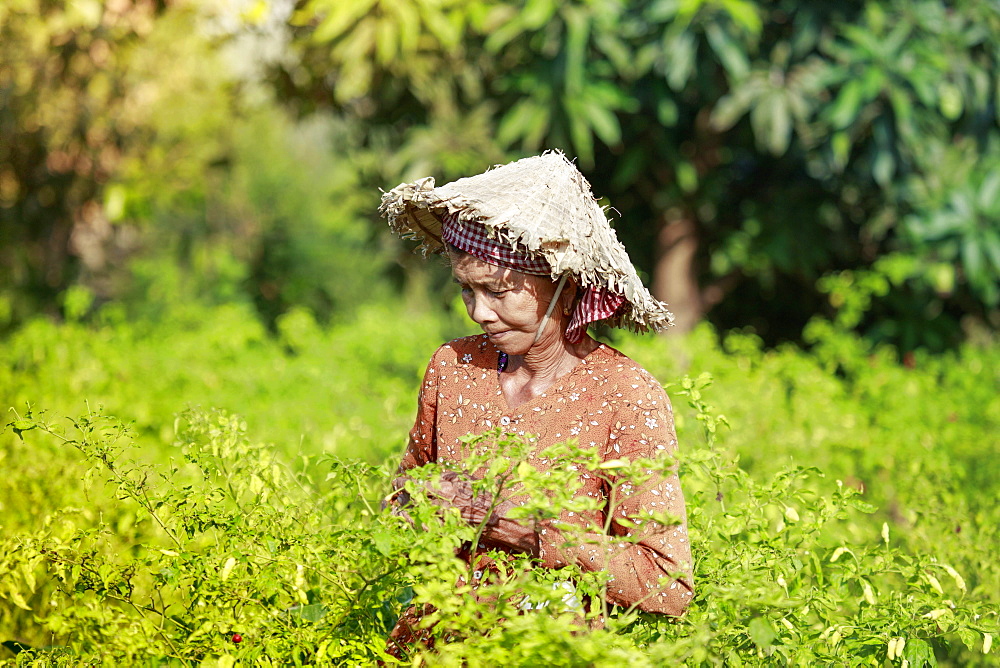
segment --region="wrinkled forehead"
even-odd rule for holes
[[[547,276],[541,276],[524,273],[513,269],[492,264],[463,251],[449,249],[448,254],[454,278],[460,283],[468,285],[486,285],[492,287],[502,286],[506,288],[529,287],[542,292],[554,285],[552,280]]]
[[[479,282],[486,280],[510,282],[516,281],[522,284],[527,275],[507,267],[498,266],[459,249],[449,248],[448,254],[453,276],[458,280],[468,282],[472,281]]]

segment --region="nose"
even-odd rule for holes
[[[469,317],[475,322],[481,326],[487,323],[495,322],[496,318],[496,314],[488,304],[488,300],[481,296],[478,297],[474,294],[466,298],[465,303]]]

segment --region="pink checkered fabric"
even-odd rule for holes
[[[485,225],[479,223],[459,222],[457,214],[442,213],[442,240],[447,243],[488,263],[532,275],[551,275],[550,265],[544,258],[521,247],[513,248],[490,236]],[[603,287],[592,286],[585,288],[574,310],[564,337],[571,343],[577,343],[583,339],[589,324],[614,316],[626,301],[624,296],[610,291]]]
[[[484,224],[471,222],[459,223],[457,214],[445,213],[440,215],[442,222],[442,241],[491,264],[534,275],[550,275],[551,271],[550,266],[544,257],[535,254],[522,247],[512,248],[489,234]]]
[[[603,287],[591,286],[585,289],[573,312],[570,322],[565,333],[565,338],[572,343],[576,343],[582,340],[590,323],[606,319],[616,314],[625,301],[625,297],[619,294],[615,294]]]

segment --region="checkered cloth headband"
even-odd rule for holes
[[[488,263],[533,275],[551,275],[550,265],[544,258],[525,249],[512,248],[489,235],[485,225],[478,223],[459,223],[457,214],[445,213],[441,215],[443,241]],[[575,307],[564,337],[573,344],[582,340],[590,323],[606,319],[616,314],[626,300],[623,295],[613,293],[603,287],[592,286],[585,288]]]
[[[551,271],[548,262],[542,257],[522,248],[512,248],[498,239],[490,236],[485,225],[478,223],[459,223],[457,214],[445,213],[440,215],[442,222],[442,240],[447,243],[488,263],[525,273],[537,275],[550,275]]]

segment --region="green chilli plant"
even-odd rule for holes
[[[385,549],[377,498],[386,474],[380,469],[356,462],[282,462],[270,447],[249,441],[244,420],[222,412],[186,412],[178,418],[177,439],[168,466],[148,465],[134,448],[129,426],[96,410],[61,426],[32,411],[11,421],[10,428],[22,438],[53,441],[66,457],[76,450],[85,460],[86,497],[42,519],[34,532],[4,537],[0,547],[0,597],[18,606],[31,621],[17,626],[47,641],[43,646],[10,638],[7,646],[23,665],[49,665],[54,660],[74,665],[93,661],[110,665],[188,665],[372,663],[382,655],[385,634],[395,620],[394,603],[385,593],[398,590],[405,568]]]
[[[704,375],[668,388],[679,399],[678,419],[701,426],[700,438],[687,429],[677,456],[637,461],[607,460],[569,440],[534,454],[531,438],[494,432],[467,438],[461,471],[442,463],[408,471],[402,481],[393,464],[375,466],[323,456],[288,460],[250,437],[245,420],[221,411],[186,411],[178,417],[169,457],[154,458],[136,447],[130,426],[95,409],[73,420],[53,420],[35,409],[12,414],[13,457],[36,458],[56,474],[55,461],[67,464],[56,484],[45,489],[52,507],[22,527],[0,533],[0,651],[15,665],[383,665],[638,666],[797,665],[992,666],[998,612],[978,590],[981,577],[897,537],[890,524],[871,521],[873,508],[859,489],[807,465],[781,462],[766,479],[754,476],[726,446],[725,420],[707,403],[713,378]],[[679,619],[609,605],[604,567],[539,569],[528,556],[489,551],[470,561],[459,558],[464,546],[478,544],[484,530],[434,503],[434,484],[445,472],[471,476],[474,494],[487,496],[495,509],[508,497],[525,500],[506,512],[524,524],[557,526],[562,512],[593,512],[598,501],[577,493],[581,474],[603,476],[610,494],[601,506],[615,508],[630,488],[677,468],[684,487],[694,562],[695,599]],[[419,608],[425,638],[400,659],[386,652],[387,637],[400,615]],[[585,544],[590,532],[559,526],[565,547]],[[527,461],[531,454],[559,463],[542,473]],[[678,518],[651,516],[634,519],[670,526]],[[401,488],[411,497],[405,507],[392,503]]]
[[[412,659],[431,665],[470,665],[504,656],[517,662],[564,661],[566,646],[590,661],[629,644],[621,637],[608,644],[581,632],[598,621],[636,619],[636,610],[613,610],[607,595],[607,564],[643,536],[637,531],[618,537],[615,548],[600,552],[602,560],[586,571],[574,565],[558,569],[538,569],[530,556],[491,549],[466,560],[454,558],[463,546],[479,545],[487,521],[470,527],[452,510],[441,511],[433,502],[434,481],[455,464],[430,464],[408,472],[405,488],[409,495],[400,540],[413,544],[405,531],[426,532],[431,527],[452,539],[445,545],[451,553],[421,554],[410,548],[413,599],[410,603],[424,612],[419,623],[426,631],[427,642],[409,648]],[[491,511],[508,498],[521,499],[506,515],[522,524],[559,532],[562,550],[595,543],[595,534],[608,534],[615,510],[632,491],[672,471],[676,463],[668,456],[631,461],[603,459],[593,448],[582,448],[574,439],[539,450],[529,435],[518,436],[495,430],[465,439],[461,473],[471,476],[473,492],[488,499]],[[632,527],[653,524],[672,527],[680,520],[661,512],[649,512],[635,518],[616,520]],[[602,477],[609,491],[607,500],[599,500],[581,493],[583,475]],[[604,510],[604,524],[597,526],[564,522],[563,516],[583,515]],[[542,471],[528,461],[532,454],[545,463],[559,463]]]
[[[697,379],[684,378],[674,392],[685,399],[703,428],[705,447],[688,448],[679,455],[681,475],[687,497],[692,547],[695,557],[695,599],[683,619],[668,621],[646,616],[627,631],[637,645],[644,646],[656,666],[672,661],[692,665],[893,665],[914,667],[938,665],[938,655],[962,656],[962,665],[988,665],[998,613],[983,602],[968,598],[965,580],[952,566],[896,545],[885,522],[873,531],[866,516],[876,511],[859,490],[839,481],[827,482],[823,473],[814,467],[787,464],[765,480],[756,479],[740,466],[739,458],[721,448],[719,426],[727,423],[722,415],[714,415],[704,396],[713,379],[704,374]]]

